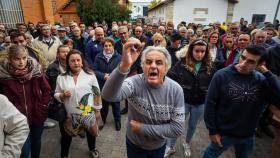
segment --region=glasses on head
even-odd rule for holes
[[[207,42],[201,39],[193,43],[193,45],[201,44],[207,46]]]

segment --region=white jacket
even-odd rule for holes
[[[29,128],[26,117],[18,111],[14,105],[10,102],[6,96],[2,95],[0,95],[0,146],[0,158],[19,158],[20,156],[22,147],[26,140],[28,136],[29,132]]]

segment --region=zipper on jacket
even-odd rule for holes
[[[26,96],[24,83],[22,83],[23,87],[24,101],[25,108],[27,117],[27,121],[29,117],[28,116],[28,112],[26,100]]]

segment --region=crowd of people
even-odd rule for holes
[[[204,153],[203,158],[216,158],[231,146],[235,147],[235,154],[237,158],[247,158],[251,156],[254,148],[255,136],[261,137],[265,134],[273,138],[272,153],[273,158],[279,157],[280,135],[280,32],[279,23],[266,23],[265,28],[259,29],[240,18],[240,22],[235,22],[227,25],[216,22],[205,25],[182,22],[175,27],[172,22],[144,23],[140,20],[131,23],[126,21],[112,22],[109,26],[105,23],[87,26],[83,23],[72,22],[62,25],[51,25],[40,22],[35,26],[32,22],[18,24],[16,29],[8,29],[0,23],[0,99],[3,103],[0,117],[6,125],[3,126],[1,119],[0,157],[15,157],[28,158],[31,152],[31,158],[39,158],[40,154],[42,134],[44,130],[44,123],[48,117],[58,121],[61,137],[61,158],[70,158],[69,151],[72,138],[78,136],[87,138],[88,148],[93,158],[99,157],[99,152],[96,146],[96,139],[106,124],[110,105],[112,108],[116,132],[121,130],[121,116],[127,113],[126,146],[128,158],[167,158],[176,152],[175,144],[179,136],[186,135],[182,144],[184,157],[192,157],[191,140],[196,131],[196,127],[203,118],[209,133],[210,142]],[[125,108],[121,109],[121,100]],[[276,129],[271,129],[272,124]]]

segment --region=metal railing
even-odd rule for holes
[[[1,0],[0,3],[0,24],[4,24],[6,28],[12,28],[16,27],[17,22],[18,23],[22,23],[24,22],[22,9],[21,7],[20,0]]]

